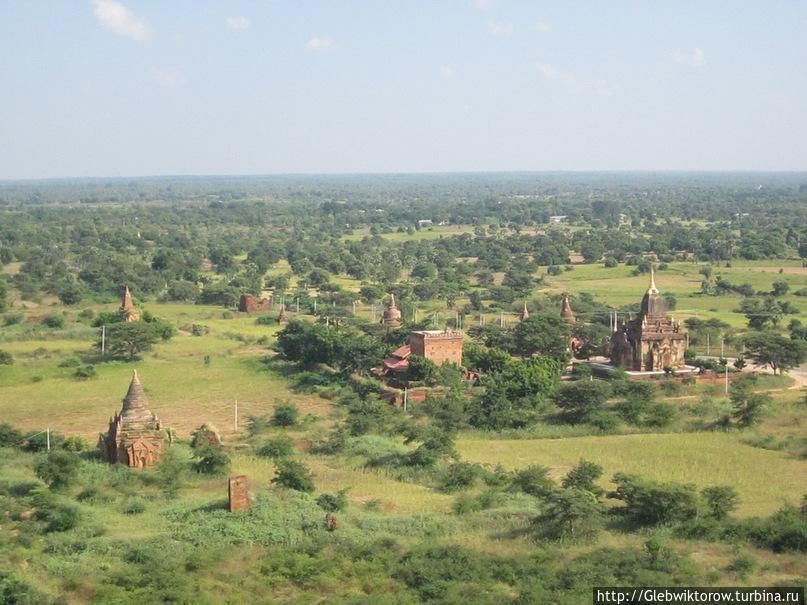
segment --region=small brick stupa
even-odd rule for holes
[[[125,285],[121,305],[118,312],[123,316],[123,320],[128,323],[129,322],[139,321],[141,317],[140,311],[135,306],[133,302],[131,293],[127,285]]]
[[[155,465],[162,454],[164,435],[159,419],[148,410],[149,403],[135,370],[128,391],[123,401],[122,411],[110,419],[108,432],[99,436],[99,443],[102,459],[110,463],[121,463],[133,468],[143,468]]]
[[[526,301],[525,301],[522,309],[519,315],[519,319],[523,322],[529,318],[529,312],[528,310]]]
[[[562,305],[560,314],[562,319],[566,322],[570,324],[576,324],[576,318],[570,304],[570,298],[568,293],[564,293],[562,296]]]
[[[402,322],[401,320],[402,316],[401,312],[397,307],[395,301],[394,294],[390,294],[389,303],[387,308],[383,313],[380,323],[389,328],[396,329],[402,327]]]

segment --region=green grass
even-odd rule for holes
[[[764,450],[742,444],[737,435],[718,433],[689,433],[685,434],[650,434],[584,437],[547,440],[511,440],[459,439],[457,446],[464,458],[486,464],[502,464],[505,468],[514,469],[538,463],[550,467],[555,478],[561,477],[583,457],[604,467],[604,478],[609,479],[618,471],[633,473],[656,480],[696,484],[701,487],[709,485],[731,485],[739,492],[741,499],[738,515],[765,515],[773,513],[785,502],[796,503],[807,490],[807,462],[781,452]]]
[[[419,241],[432,240],[474,232],[474,228],[466,225],[446,225],[444,226],[436,226],[417,230],[411,234],[404,232],[398,232],[384,233],[380,234],[382,238],[390,242]],[[370,236],[370,228],[355,229],[351,234],[343,236],[342,239],[346,241],[359,241],[365,237]]]

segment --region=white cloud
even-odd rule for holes
[[[573,72],[564,70],[547,63],[540,63],[537,65],[539,74],[544,78],[555,81],[578,93],[594,94],[598,96],[611,96],[619,92],[622,88],[604,79],[598,79],[590,80],[578,78]]]
[[[439,72],[442,77],[448,79],[454,78],[456,76],[456,72],[452,68],[448,66],[439,66]]]
[[[557,78],[559,74],[557,69],[553,65],[542,63],[538,65],[539,72],[542,76],[549,79],[553,79]]]
[[[697,66],[701,66],[705,64],[705,55],[702,49],[696,47],[691,51],[684,52],[682,51],[675,51],[672,56],[675,63],[683,65]]]
[[[225,24],[228,29],[236,30],[240,30],[247,29],[251,26],[251,22],[246,17],[240,16],[230,16],[225,19]]]
[[[541,21],[537,22],[536,22],[534,27],[535,31],[539,32],[540,33],[545,33],[550,31],[550,25],[545,22]]]
[[[334,40],[330,38],[326,37],[314,37],[309,40],[306,44],[306,49],[314,51],[322,51],[331,49],[334,45]]]
[[[178,70],[170,69],[154,69],[152,72],[152,79],[161,86],[168,88],[173,88],[181,86],[187,82],[187,78],[184,73]]]
[[[144,21],[139,18],[130,10],[120,2],[116,0],[94,0],[95,9],[94,13],[101,26],[112,32],[129,38],[136,41],[140,41],[144,40],[148,37],[149,33],[148,29]]]
[[[472,5],[476,8],[480,10],[487,10],[493,6],[494,0],[473,0]]]
[[[513,33],[513,24],[508,22],[493,22],[488,24],[490,33],[496,36],[507,36]]]

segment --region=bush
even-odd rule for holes
[[[471,487],[477,479],[482,473],[482,469],[478,464],[466,462],[458,462],[449,465],[443,473],[440,479],[440,489],[447,492],[459,491]]]
[[[457,514],[465,514],[488,509],[496,505],[501,500],[502,494],[494,490],[488,490],[480,494],[468,495],[461,495],[455,500],[452,509]]]
[[[567,383],[560,386],[554,398],[557,406],[561,408],[566,418],[572,423],[585,422],[593,413],[602,409],[610,394],[610,388],[607,383],[596,380],[594,381],[584,381]]]
[[[287,459],[277,462],[277,475],[272,479],[272,483],[290,489],[310,493],[314,491],[315,487],[313,481],[313,477],[308,468],[302,463],[294,460]]]
[[[292,403],[277,405],[271,422],[276,426],[285,427],[291,427],[296,425],[299,417],[299,411],[296,405]]]
[[[260,456],[275,459],[280,459],[290,456],[294,451],[294,443],[292,439],[285,435],[278,435],[267,440],[257,449],[256,453]]]
[[[121,507],[121,513],[128,515],[133,515],[142,514],[146,509],[146,502],[142,498],[135,496],[130,496],[124,501]]]
[[[74,373],[74,377],[78,379],[83,380],[94,378],[97,376],[96,368],[92,365],[87,365],[85,366],[81,366],[77,368]]]
[[[344,510],[347,506],[348,502],[347,497],[347,489],[344,489],[334,494],[328,493],[324,493],[316,498],[316,503],[327,512],[338,512]]]
[[[43,324],[50,328],[59,329],[63,328],[65,325],[65,320],[62,315],[54,314],[49,314],[44,317],[42,321]]]
[[[53,489],[57,489],[65,487],[69,485],[76,479],[80,462],[79,458],[75,453],[64,450],[54,450],[49,452],[46,458],[38,462],[35,466],[35,472],[40,479]]]
[[[276,318],[271,315],[261,315],[256,318],[255,323],[258,325],[276,325]]]
[[[554,540],[561,540],[580,541],[593,539],[599,532],[602,526],[602,506],[594,495],[589,491],[572,488],[552,490],[545,495],[541,513],[532,522],[534,528],[541,537]]]
[[[564,478],[561,484],[563,488],[571,488],[578,489],[590,492],[598,496],[602,494],[604,490],[595,483],[602,476],[603,470],[601,466],[587,460],[581,459],[577,466],[572,469]]]
[[[202,445],[194,450],[193,458],[194,456],[193,468],[197,473],[213,475],[219,475],[223,474],[229,469],[231,461],[227,453],[219,447],[211,445]]]
[[[22,432],[11,425],[7,423],[0,423],[0,447],[13,447],[21,445],[24,437]]]
[[[608,493],[608,497],[622,501],[625,505],[622,511],[638,524],[654,525],[681,522],[694,518],[698,512],[698,497],[694,486],[688,484],[662,483],[623,473],[618,473],[612,478],[617,487],[615,491]]]
[[[532,465],[516,472],[511,482],[511,488],[533,496],[541,496],[546,494],[555,489],[556,485],[548,475],[549,468],[539,465]]]
[[[54,494],[44,489],[38,489],[33,493],[32,502],[35,508],[35,515],[36,519],[45,522],[45,531],[50,532],[57,532],[66,531],[75,527],[78,523],[80,519],[80,512],[77,506],[64,499],[58,497]]]
[[[4,350],[0,350],[0,365],[13,365],[14,361],[12,354]]]

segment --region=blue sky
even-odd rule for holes
[[[0,0],[0,179],[75,176],[535,170],[807,170],[807,3],[799,1],[645,1],[547,2],[504,0],[364,1],[266,0],[217,2],[197,0]]]

